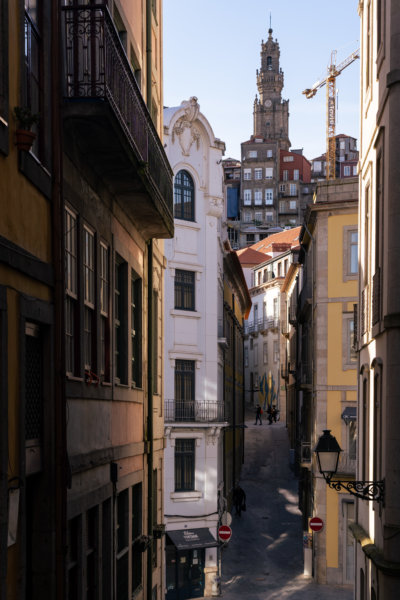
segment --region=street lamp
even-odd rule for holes
[[[365,500],[384,502],[384,481],[348,481],[332,480],[337,471],[340,454],[342,451],[335,437],[331,435],[330,430],[324,430],[318,441],[314,451],[316,453],[319,470],[329,487],[338,491],[345,489],[351,494]]]

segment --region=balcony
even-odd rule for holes
[[[63,114],[65,149],[81,167],[89,166],[95,184],[105,186],[146,238],[171,238],[174,233],[172,171],[158,135],[143,99],[107,7],[103,5],[62,6],[63,53],[65,58],[64,71],[64,101]]]
[[[269,330],[278,329],[281,321],[277,318],[271,317],[267,317],[263,319],[259,319],[255,321],[245,322],[244,327],[244,331],[245,335],[252,335],[256,336],[259,333],[263,333]]]
[[[217,422],[221,423],[226,421],[225,416],[225,408],[223,402],[193,400],[180,400],[170,399],[165,401],[165,422],[172,423],[180,422],[190,423],[213,423]]]

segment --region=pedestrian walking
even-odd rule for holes
[[[273,421],[273,408],[270,406],[268,406],[267,413],[268,413],[268,417],[269,425],[271,425]]]
[[[260,405],[258,405],[256,411],[256,419],[255,424],[256,426],[259,419],[259,422],[260,420],[259,425],[262,425],[262,421],[261,417],[262,413],[262,410]]]
[[[233,492],[233,503],[235,507],[236,514],[240,517],[241,515],[242,510],[246,510],[246,495],[244,491],[240,486],[241,485],[237,484]]]

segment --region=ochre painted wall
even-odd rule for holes
[[[327,568],[338,568],[339,564],[338,557],[339,553],[338,538],[339,540],[338,531],[339,522],[338,519],[338,499],[339,497],[336,491],[327,488],[327,501],[326,534],[326,564]]]
[[[348,281],[343,281],[343,260],[344,242],[343,244],[344,227],[353,225],[356,229],[358,222],[357,213],[351,214],[338,215],[329,217],[328,222],[328,294],[329,298],[357,297],[358,291],[358,278]]]
[[[342,303],[328,303],[328,346],[327,369],[327,384],[336,386],[339,385],[357,385],[356,370],[356,362],[353,369],[343,370],[343,310]]]

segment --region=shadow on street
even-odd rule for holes
[[[246,412],[245,457],[240,484],[247,496],[247,511],[242,513],[241,517],[233,514],[231,542],[222,550],[222,595],[225,600],[320,600],[352,600],[353,594],[351,587],[335,587],[316,584],[313,580],[303,576],[303,556],[301,514],[298,506],[297,481],[289,465],[289,444],[285,425],[279,422],[269,425],[267,420],[263,420],[263,425],[254,425],[255,413],[251,410]]]

